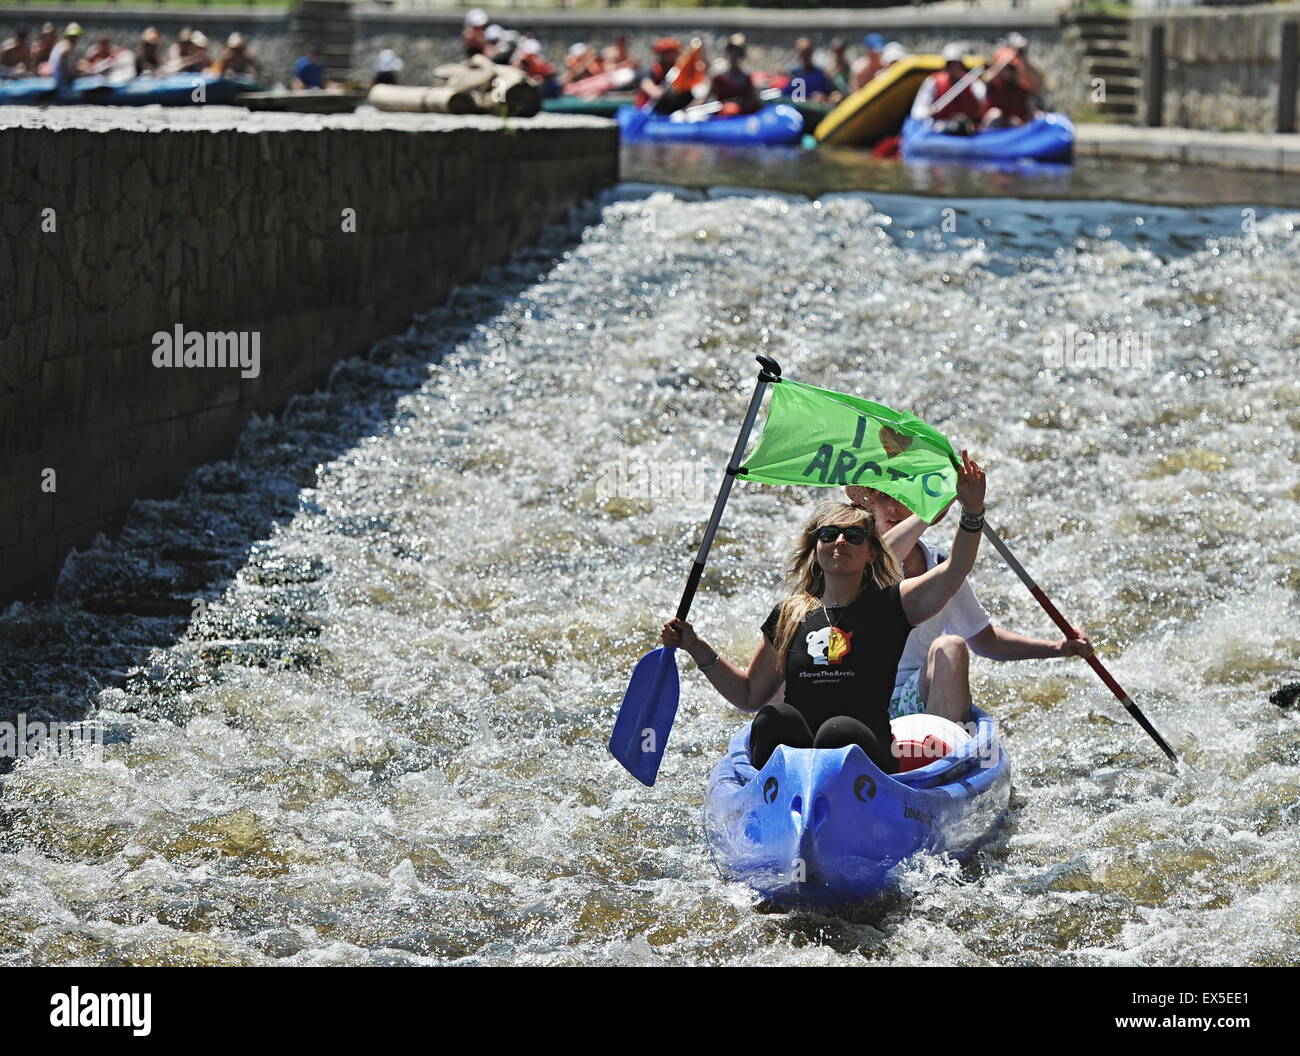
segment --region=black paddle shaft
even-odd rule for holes
[[[766,390],[767,385],[781,381],[781,368],[776,361],[760,354],[756,358],[762,369],[758,373],[757,383],[702,540],[676,614],[676,618],[685,622],[700,581],[725,506]]]

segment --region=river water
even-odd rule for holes
[[[865,194],[808,199],[612,194],[373,351],[338,367],[329,388],[249,426],[232,459],[201,468],[174,500],[138,503],[122,535],[68,561],[53,603],[11,607],[0,621],[0,694],[29,719],[81,719],[104,731],[103,753],[25,758],[0,778],[0,962],[10,964],[918,964],[1279,964],[1300,961],[1300,719],[1268,696],[1300,675],[1300,551],[1299,212]],[[770,912],[713,872],[699,825],[705,778],[739,720],[693,670],[683,672],[682,704],[658,784],[645,790],[609,759],[604,746],[629,672],[675,604],[752,386],[758,351],[777,357],[789,375],[916,411],[989,465],[989,518],[1063,610],[1092,633],[1107,664],[1186,761],[1176,773],[1080,661],[975,662],[975,698],[1000,721],[1016,775],[1006,830],[969,866],[923,856],[906,869],[897,894],[842,914]],[[692,617],[727,656],[746,658],[780,588],[778,568],[814,493],[741,484],[733,494]],[[987,547],[972,580],[997,622],[1046,637],[1048,620]]]

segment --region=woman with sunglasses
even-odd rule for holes
[[[787,570],[792,592],[774,608],[762,627],[763,638],[745,670],[721,657],[686,622],[674,619],[662,626],[661,639],[666,646],[683,648],[724,698],[744,712],[756,712],[750,737],[751,762],[760,770],[779,744],[795,747],[840,747],[857,743],[884,773],[897,773],[888,712],[896,668],[912,628],[937,614],[956,592],[974,565],[983,527],[985,473],[963,450],[956,493],[963,512],[949,558],[922,575],[905,580],[898,560],[879,531],[872,512],[844,503],[829,502],[819,505],[797,539]],[[891,539],[903,536],[910,526],[906,521],[889,534]],[[784,682],[783,701],[772,700]]]

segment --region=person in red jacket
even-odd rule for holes
[[[959,92],[952,92],[967,76],[962,45],[953,43],[943,49],[944,69],[926,78],[916,96],[911,113],[914,119],[931,122],[936,131],[951,134],[971,134],[979,128],[986,109],[986,88],[978,76],[968,79]]]
[[[675,79],[671,85],[664,84],[681,57],[681,43],[674,37],[660,39],[653,47],[656,57],[647,74],[641,81],[633,104],[642,109],[654,99],[654,113],[668,114],[684,108],[694,100],[691,90],[680,90]],[[682,78],[684,84],[691,78]]]
[[[741,64],[746,54],[746,40],[743,34],[736,33],[729,38],[725,48],[725,53],[728,64],[727,69],[711,78],[710,96],[723,104],[722,116],[753,113],[760,109],[761,104],[750,74],[742,69]]]
[[[1002,49],[997,55],[986,84],[986,110],[982,122],[985,127],[1015,127],[1032,120],[1036,114],[1030,94],[1020,80],[1020,65],[1015,61],[1016,55],[1014,49]]]

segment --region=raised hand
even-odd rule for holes
[[[957,497],[963,511],[975,514],[983,513],[985,507],[986,473],[974,460],[970,458],[966,449],[961,450],[962,465],[958,468]]]

